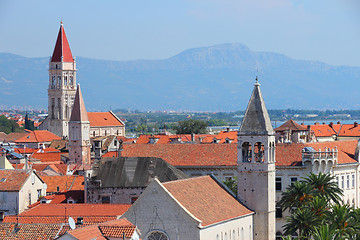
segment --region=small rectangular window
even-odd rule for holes
[[[277,205],[276,210],[276,218],[282,218],[282,211],[281,207],[278,207]]]
[[[344,176],[341,176],[341,188],[344,189]]]
[[[29,205],[33,204],[30,202],[32,202],[31,199],[31,193],[28,194],[29,200]]]
[[[355,186],[355,176],[356,175],[352,174],[352,188],[356,187]]]
[[[282,191],[282,181],[281,177],[276,177],[276,191]]]
[[[351,176],[347,175],[347,188],[350,188],[350,177]]]
[[[297,177],[291,177],[291,185],[293,185],[296,181],[297,183]]]
[[[102,203],[110,203],[110,196],[103,196],[102,199]]]

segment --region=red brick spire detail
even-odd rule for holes
[[[51,60],[51,62],[74,62],[71,51],[65,32],[62,22],[61,23],[60,28],[55,46],[53,54]]]

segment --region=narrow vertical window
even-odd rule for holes
[[[276,177],[276,191],[282,191],[282,181],[281,177]]]

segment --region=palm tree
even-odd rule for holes
[[[351,208],[347,205],[342,205],[336,204],[332,206],[331,211],[328,212],[327,216],[327,220],[333,229],[337,229],[339,233],[340,236],[344,236],[348,237],[353,235],[356,231],[356,229],[354,225],[353,216],[351,213]]]
[[[298,181],[289,186],[282,194],[281,201],[280,199],[279,204],[284,212],[288,208],[290,212],[294,211],[297,208],[304,205],[306,203],[310,201],[313,197],[313,191],[311,185],[308,184],[303,181]]]
[[[307,184],[311,185],[314,190],[314,194],[324,197],[328,200],[332,200],[334,203],[338,204],[341,202],[341,198],[343,195],[343,190],[339,188],[334,176],[332,176],[329,174],[320,173],[317,175],[313,173],[310,173],[304,180]]]
[[[284,235],[290,235],[297,231],[299,231],[299,239],[309,239],[310,235],[311,232],[315,230],[315,228],[320,226],[323,222],[324,218],[320,216],[315,214],[310,208],[306,207],[301,207],[293,211],[291,216],[287,218],[287,222],[284,226]]]
[[[329,224],[326,224],[319,227],[320,228],[315,228],[315,229],[312,233],[312,239],[315,240],[343,240],[348,239],[344,236],[342,236],[339,234],[337,229],[334,229],[329,226]]]

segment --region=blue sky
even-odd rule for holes
[[[114,60],[149,59],[161,59],[170,57],[189,48],[208,46],[223,43],[242,43],[255,51],[268,51],[280,53],[296,59],[317,60],[334,65],[343,65],[360,66],[360,0],[221,0],[179,0],[161,1],[157,0],[131,1],[116,0],[100,1],[64,0],[60,1],[38,0],[0,0],[0,52],[9,52],[28,57],[42,57],[51,56],[61,19],[63,19],[66,32],[74,56]]]

